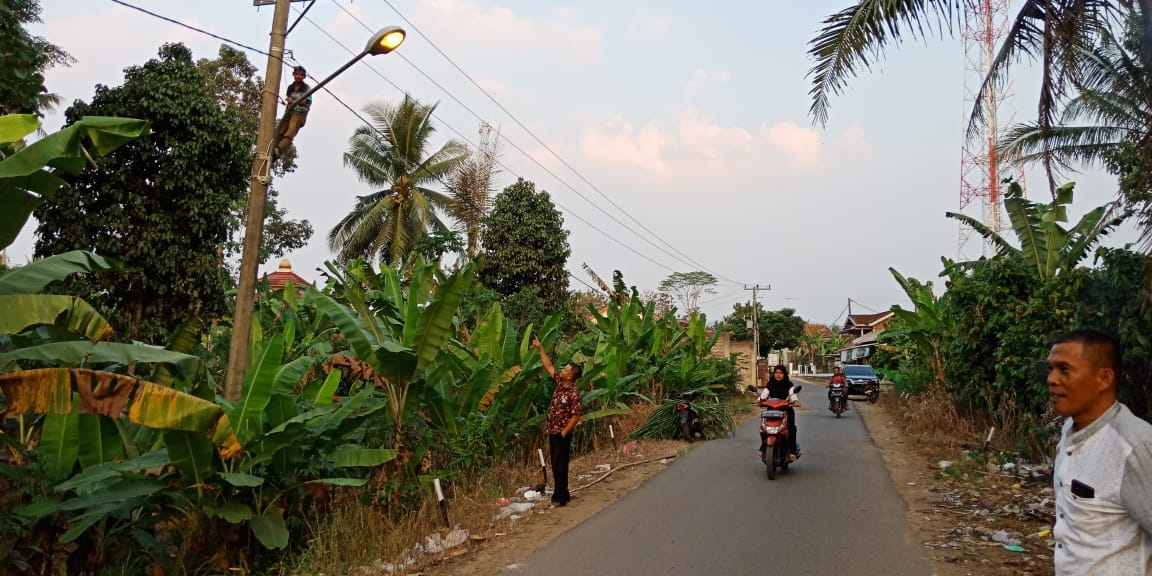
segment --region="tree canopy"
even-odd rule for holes
[[[546,191],[536,191],[535,184],[521,178],[496,196],[492,210],[483,222],[481,237],[483,248],[480,279],[483,284],[499,293],[505,301],[509,315],[520,321],[542,318],[546,312],[561,310],[567,297],[568,279],[565,267],[571,251],[568,241],[568,231],[563,228],[563,218]]]
[[[674,272],[664,279],[659,285],[658,290],[671,295],[677,302],[681,311],[685,314],[690,314],[698,309],[699,300],[702,295],[717,293],[713,287],[718,283],[718,279],[710,273],[701,271],[692,271],[690,272]]]
[[[0,84],[0,115],[18,113],[36,113],[59,102],[57,95],[49,93],[44,84],[44,72],[51,67],[70,64],[73,60],[64,50],[42,38],[28,34],[25,25],[40,22],[40,6],[38,0],[5,0],[0,6],[0,68],[5,78]]]
[[[162,340],[189,314],[197,312],[208,319],[226,314],[225,292],[233,286],[220,256],[229,234],[232,208],[246,194],[251,146],[236,115],[220,107],[202,72],[196,68],[190,51],[180,43],[161,46],[158,58],[125,70],[124,84],[114,87],[99,85],[91,102],[76,101],[65,113],[70,124],[86,116],[136,116],[151,122],[152,132],[110,154],[97,166],[87,168],[56,194],[54,201],[37,208],[37,258],[80,248],[121,261],[126,267],[114,275],[91,276],[69,282],[63,289],[71,294],[82,295],[107,312],[128,338],[153,342]]]
[[[805,331],[806,321],[796,314],[795,309],[785,308],[775,311],[764,310],[758,303],[758,319],[760,352],[762,356],[772,351],[787,348],[794,349],[800,346]],[[722,329],[731,333],[734,339],[747,341],[752,339],[752,330],[746,326],[752,315],[752,302],[734,304],[732,312],[721,320]]]

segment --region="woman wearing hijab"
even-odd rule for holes
[[[763,401],[770,398],[789,400],[790,405],[783,410],[788,414],[789,437],[790,441],[789,452],[789,461],[795,461],[799,455],[794,406],[799,408],[800,404],[793,384],[789,378],[787,369],[783,364],[779,364],[774,367],[766,385],[758,398]],[[761,458],[766,447],[766,436],[761,433]]]

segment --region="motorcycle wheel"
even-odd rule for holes
[[[765,461],[767,472],[767,476],[769,480],[774,480],[776,476],[776,464],[780,449],[779,445],[774,445],[772,449],[770,457]]]
[[[681,433],[684,438],[690,443],[694,440],[692,431],[691,426],[688,422],[684,422],[686,423],[681,424]]]
[[[837,407],[837,408],[835,411],[836,418],[840,418],[841,417],[842,409],[839,407]]]

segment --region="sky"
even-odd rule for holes
[[[894,48],[832,101],[830,122],[818,127],[809,115],[808,45],[825,18],[852,1],[703,3],[683,1],[586,0],[579,2],[512,0],[318,0],[286,40],[292,56],[320,78],[342,66],[361,47],[371,34],[345,10],[373,29],[399,24],[409,31],[405,43],[393,54],[366,58],[332,81],[329,89],[356,110],[376,101],[398,102],[404,94],[385,79],[424,102],[438,102],[434,147],[454,138],[477,143],[480,119],[501,130],[503,155],[498,190],[522,177],[548,191],[564,216],[572,252],[567,269],[589,285],[583,262],[607,280],[618,269],[628,284],[650,291],[673,271],[707,270],[721,279],[715,293],[701,298],[701,309],[716,321],[750,298],[752,285],[771,286],[758,297],[768,309],[793,308],[810,323],[841,323],[850,298],[853,312],[881,311],[908,301],[887,269],[929,281],[941,272],[941,256],[958,257],[959,225],[944,214],[959,209],[965,82],[963,43],[949,37],[909,42]],[[152,59],[163,42],[183,41],[197,57],[214,57],[221,42],[106,0],[42,0],[43,23],[31,29],[73,54],[76,63],[47,73],[46,86],[66,103],[91,99],[96,84],[121,85],[124,68]],[[298,170],[275,183],[290,217],[310,219],[316,231],[309,245],[286,256],[296,272],[311,280],[330,257],[325,235],[353,206],[357,196],[374,192],[342,164],[342,154],[360,119],[325,94],[317,93],[306,127],[297,138]],[[273,10],[244,0],[128,0],[133,4],[266,51]],[[1115,179],[1094,170],[1068,177],[1078,183],[1072,218],[1115,197]],[[1022,64],[1015,68],[1014,99],[1000,114],[1026,119],[1035,106],[1036,70]],[[35,228],[31,223],[7,254],[17,265],[32,258]],[[1040,173],[1028,172],[1029,198],[1042,201],[1049,197]],[[1119,246],[1137,237],[1127,224],[1106,243]],[[62,110],[47,115],[45,126],[52,131],[63,124]],[[267,58],[249,54],[263,76]],[[276,270],[276,260],[263,265],[261,274]],[[294,3],[293,20],[306,3]]]

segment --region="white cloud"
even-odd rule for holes
[[[497,5],[484,6],[465,0],[421,0],[416,11],[420,13],[414,19],[421,22],[429,22],[430,35],[436,38],[451,38],[456,42],[473,46],[498,46],[505,50],[537,50],[551,46],[558,47],[569,56],[580,61],[598,61],[603,53],[604,35],[597,27],[581,22],[581,14],[575,9],[556,9],[547,17],[535,18],[518,14],[509,8]]]
[[[586,128],[580,139],[580,152],[593,164],[606,171],[666,182],[695,186],[704,182],[754,184],[768,178],[812,175],[827,167],[833,157],[837,165],[872,158],[874,152],[862,129],[853,127],[834,138],[831,145],[824,144],[818,131],[790,121],[765,124],[753,130],[737,125],[727,125],[717,121],[703,109],[688,107],[681,110],[672,121],[654,121],[639,126],[631,120],[618,116]]]
[[[723,86],[727,84],[731,77],[730,73],[723,71],[712,72],[702,69],[697,69],[694,73],[692,79],[687,82],[684,88],[684,96],[690,99],[698,96],[709,88]]]

